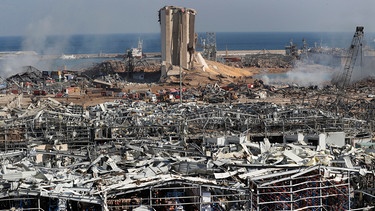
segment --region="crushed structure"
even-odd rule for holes
[[[123,99],[87,107],[61,103],[51,98],[43,98],[25,107],[4,108],[0,134],[1,164],[1,184],[4,188],[1,193],[2,207],[55,209],[152,210],[213,210],[287,210],[316,209],[337,210],[355,208],[374,207],[374,176],[373,172],[374,152],[372,148],[373,118],[366,112],[374,110],[373,101],[352,104],[362,107],[358,110],[350,104],[339,104],[343,111],[351,107],[353,112],[336,112],[337,108],[329,107],[329,89],[286,88],[272,89],[261,86],[251,91],[266,91],[268,97],[262,102],[239,102],[247,98],[245,94],[236,100],[225,98],[223,103],[188,102],[181,104],[170,102],[151,103]],[[311,96],[308,101],[297,101],[293,104],[266,103],[266,99],[289,95],[287,99],[316,92],[316,103]],[[232,92],[235,87],[208,86],[201,90],[186,90],[186,94],[204,92],[206,96]],[[246,92],[238,89],[237,93]]]
[[[274,67],[281,68],[291,68],[293,65],[295,61],[295,57],[292,55],[273,54],[267,51],[262,51],[257,54],[248,54],[243,57],[242,62],[243,66],[247,66],[263,68],[276,68]]]
[[[256,79],[253,83],[232,83],[222,86],[214,82],[184,89],[180,79],[180,88],[163,87],[160,91],[151,90],[152,86],[137,91],[134,83],[132,89],[125,92],[121,73],[127,73],[124,64],[111,61],[98,66],[99,71],[93,70],[91,76],[64,72],[57,73],[60,83],[55,83],[50,77],[29,66],[26,72],[9,77],[3,98],[10,99],[2,105],[0,116],[0,209],[79,210],[255,210],[346,210],[375,209],[374,142],[375,80],[370,78],[343,88],[339,94],[335,85],[302,87],[297,85],[272,86]],[[159,11],[162,34],[162,66],[166,72],[171,64],[190,70],[195,46],[194,20],[196,11],[186,8],[167,6]],[[81,105],[67,102],[75,97],[80,101],[89,101],[97,95],[110,100],[92,105]],[[22,103],[27,96],[31,98],[29,103]],[[219,74],[219,78],[229,77]]]

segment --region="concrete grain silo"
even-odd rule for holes
[[[161,53],[162,63],[164,67],[162,70],[162,76],[166,74],[166,69],[171,67],[171,65],[181,67],[181,68],[190,70],[193,66],[193,61],[195,49],[196,42],[195,25],[195,19],[196,11],[192,9],[182,7],[170,6],[166,6],[159,10],[159,20],[161,27]]]

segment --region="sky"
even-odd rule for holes
[[[373,10],[375,6],[375,0],[237,0],[125,0],[1,0],[0,5],[0,36],[20,35],[25,37],[29,34],[86,34],[137,33],[156,33],[161,31],[158,21],[158,12],[160,8],[169,5],[191,8],[197,10],[196,23],[196,32],[331,32],[354,31],[357,25],[365,26],[365,31],[375,32],[375,14]]]

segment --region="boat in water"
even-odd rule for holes
[[[140,40],[139,38],[138,43],[138,44],[137,48],[132,48],[128,51],[131,53],[132,58],[141,59],[143,56],[143,49],[142,51],[143,45],[143,40]]]

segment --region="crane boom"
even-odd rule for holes
[[[344,71],[341,77],[341,80],[339,80],[338,85],[341,90],[343,90],[349,85],[354,67],[358,56],[359,52],[362,52],[362,45],[363,37],[364,31],[363,33],[364,27],[362,26],[356,26],[356,31],[353,37],[348,53],[348,57],[345,63],[344,70]]]

